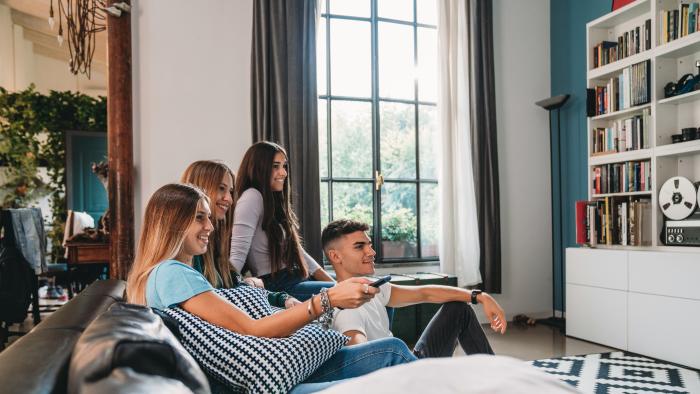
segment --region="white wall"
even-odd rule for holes
[[[140,224],[147,200],[155,190],[166,183],[176,181],[189,163],[199,159],[222,159],[236,170],[245,151],[252,141],[250,129],[250,65],[252,30],[252,0],[211,0],[194,2],[182,0],[149,0],[135,3],[132,19],[134,122],[135,201],[136,233],[138,238]]]
[[[542,317],[551,316],[552,295],[550,183],[549,137],[547,113],[533,102],[550,97],[550,71],[549,0],[495,0],[493,12],[494,24],[494,45],[499,167],[501,200],[502,270],[502,293],[496,297],[510,317],[519,313]]]
[[[10,8],[0,3],[0,87],[3,87],[8,90],[14,90],[14,47],[13,43],[14,39],[13,25],[11,17],[11,12]]]

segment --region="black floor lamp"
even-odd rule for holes
[[[554,179],[554,170],[556,166],[559,185],[558,190],[559,212],[559,228],[560,240],[563,239],[563,210],[561,172],[561,142],[560,117],[560,108],[567,102],[570,95],[566,94],[551,97],[534,103],[548,111],[549,120],[550,142],[550,157],[552,161],[550,168],[550,177],[552,184],[551,190],[552,208],[552,317],[538,320],[540,323],[558,328],[563,332],[565,328],[565,321],[563,317],[556,317],[556,310],[555,285],[558,279],[561,286],[561,291],[564,292],[563,275],[563,255],[561,252],[562,248],[560,244],[559,255],[562,266],[559,271],[560,277],[555,278],[555,269],[557,248],[554,243],[555,237],[555,221],[554,208],[555,202]],[[556,128],[558,147],[556,160],[554,160],[553,150],[554,132],[552,125],[552,113],[555,109],[557,113],[557,130]]]

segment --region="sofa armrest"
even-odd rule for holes
[[[182,382],[190,390],[195,393],[209,393],[209,386],[206,377],[190,354],[186,351],[160,319],[150,308],[140,305],[117,303],[96,319],[87,327],[74,348],[69,370],[68,393],[80,393],[103,379],[115,379],[109,376],[117,369],[130,369],[136,378],[143,380],[145,376],[152,376],[162,383],[158,377]],[[120,374],[122,379],[130,375]]]

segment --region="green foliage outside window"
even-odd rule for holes
[[[81,93],[52,91],[47,95],[39,93],[32,84],[28,89],[11,93],[0,86],[0,166],[6,167],[5,175],[0,184],[0,203],[3,208],[12,208],[25,207],[33,201],[48,194],[53,214],[52,227],[48,234],[52,247],[51,260],[56,261],[63,255],[62,240],[67,211],[65,196],[65,131],[92,131],[103,132],[107,130],[106,117],[106,97],[94,98]],[[39,167],[46,167],[49,181],[45,184],[38,175]]]

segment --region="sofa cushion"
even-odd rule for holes
[[[323,330],[319,325],[308,324],[289,337],[283,338],[269,338],[241,335],[206,322],[180,308],[170,308],[163,311],[177,320],[182,336],[181,340],[186,349],[192,354],[206,372],[235,391],[243,391],[255,393],[286,392],[299,383],[303,381],[344,345],[348,338],[333,330]],[[247,286],[240,286],[233,289],[219,289],[215,291],[256,319],[272,314],[275,310],[270,307],[265,290]]]
[[[128,368],[137,374],[159,376],[180,381],[190,390],[196,393],[209,393],[209,387],[204,373],[200,370],[195,361],[165,326],[157,315],[152,312],[150,308],[134,304],[116,303],[87,327],[75,346],[71,360],[69,372],[68,393],[80,393],[112,373],[113,369]]]
[[[34,393],[65,392],[68,376],[68,367],[72,349],[86,326],[97,316],[103,312],[111,305],[123,297],[126,282],[118,280],[96,281],[32,330],[13,343],[0,353],[0,389],[11,387],[13,392],[30,394]]]
[[[33,331],[21,337],[0,353],[0,393],[5,389],[15,393],[49,393],[56,387],[59,392],[64,391],[66,386],[68,365],[73,347],[83,331],[75,329],[50,329],[52,330]]]
[[[180,381],[156,375],[138,373],[130,368],[115,368],[108,376],[94,382],[85,384],[81,389],[81,394],[151,394],[155,393],[170,394],[189,394],[193,392]]]

